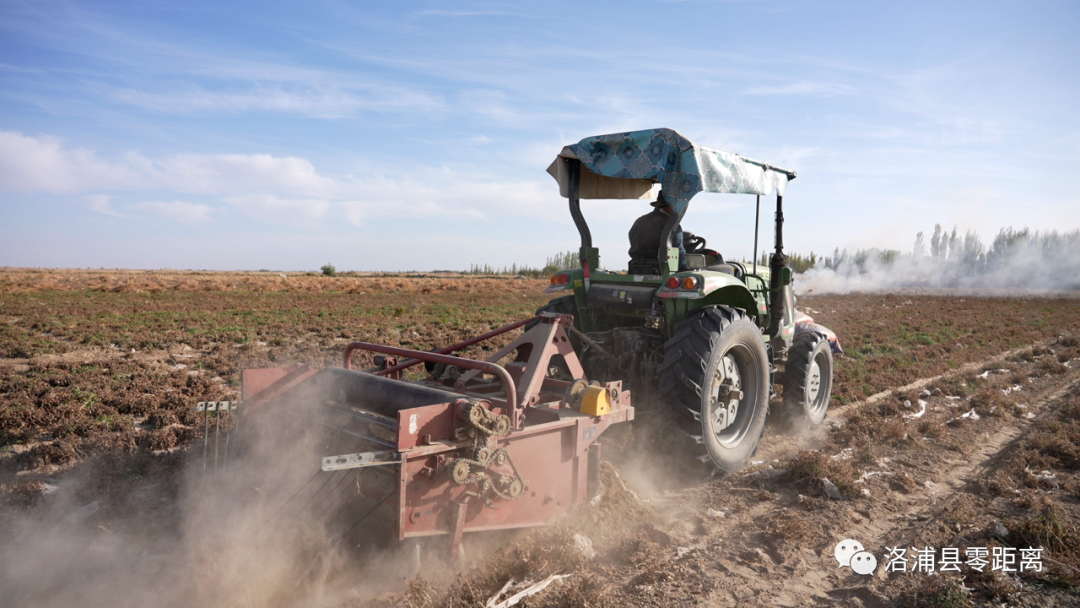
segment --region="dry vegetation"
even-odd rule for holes
[[[453,343],[519,319],[545,302],[541,281],[473,278],[433,279],[322,277],[282,278],[276,275],[173,275],[75,273],[74,278],[56,272],[0,274],[0,311],[0,444],[9,452],[18,452],[21,469],[66,464],[100,449],[120,451],[158,451],[187,443],[201,430],[191,408],[193,401],[238,398],[239,371],[245,368],[308,362],[321,366],[339,364],[343,345],[356,339],[424,350]]]
[[[502,540],[507,546],[459,571],[430,571],[389,582],[397,590],[377,597],[353,597],[351,605],[416,606],[481,606],[510,579],[535,581],[553,574],[573,574],[525,601],[527,606],[809,605],[815,603],[859,606],[1074,605],[1080,578],[1080,390],[1080,307],[1075,299],[959,298],[891,294],[805,297],[799,305],[838,334],[849,356],[837,360],[836,397],[828,428],[812,437],[778,437],[769,429],[754,465],[725,480],[674,473],[681,463],[662,460],[646,465],[629,457],[604,470],[604,497],[555,527]],[[301,361],[336,365],[343,344],[355,339],[426,349],[450,343],[526,316],[546,301],[542,281],[461,277],[281,277],[275,274],[0,271],[0,529],[23,514],[42,513],[49,528],[64,516],[53,509],[58,481],[77,471],[87,481],[72,486],[64,500],[74,505],[98,501],[101,507],[80,524],[91,538],[129,529],[146,534],[182,534],[165,502],[183,491],[178,479],[186,447],[203,432],[191,409],[195,400],[236,398],[240,369]],[[831,555],[835,543],[850,536],[881,556],[886,547],[1042,546],[1046,559],[1041,573],[879,574],[868,578],[839,570]],[[590,560],[575,549],[575,534],[590,539],[597,554]],[[840,490],[840,501],[826,496],[825,477]],[[1005,526],[1005,535],[988,534],[995,521]]]

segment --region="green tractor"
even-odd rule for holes
[[[580,268],[554,274],[547,292],[568,292],[537,311],[574,315],[572,338],[588,378],[596,381],[622,380],[638,404],[653,404],[654,410],[686,435],[698,457],[715,465],[714,473],[731,473],[742,467],[754,454],[764,430],[774,383],[783,386],[783,405],[774,415],[782,427],[821,425],[827,413],[832,386],[833,352],[841,352],[835,334],[795,310],[791,271],[783,250],[783,194],[796,173],[737,155],[698,146],[672,129],[656,129],[591,137],[564,148],[548,169],[560,186],[581,237]],[[707,249],[704,238],[687,236],[684,255],[672,243],[691,198],[699,192],[756,194],[760,216],[760,196],[776,193],[775,251],[767,268],[726,260],[717,252]],[[626,270],[604,270],[581,209],[581,199],[651,199],[654,183],[662,186],[659,204],[666,203],[670,213],[654,260],[634,259]],[[757,251],[757,219],[754,247]]]

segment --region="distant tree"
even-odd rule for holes
[[[954,262],[958,261],[962,254],[962,243],[955,225],[952,231],[948,238],[948,250],[947,259]]]
[[[976,232],[969,230],[965,235],[961,246],[961,250],[959,256],[959,261],[966,269],[976,271],[982,271],[986,261],[985,248]]]
[[[789,255],[788,257],[789,265],[795,273],[802,273],[814,267],[817,262],[817,257],[812,251],[809,256],[805,256],[795,253]]]
[[[890,265],[896,262],[902,254],[896,250],[884,250],[878,252],[878,261],[884,265]]]
[[[914,257],[919,258],[926,257],[927,253],[924,236],[924,232],[917,232],[915,243],[913,249],[913,253]]]
[[[323,275],[332,277],[336,275],[336,269],[332,264],[328,263],[321,267],[321,271]]]
[[[581,267],[580,257],[579,253],[575,251],[568,251],[564,253],[558,253],[551,257],[547,258],[545,265],[545,270],[550,269],[554,272]]]

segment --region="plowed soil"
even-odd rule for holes
[[[753,465],[728,479],[715,479],[653,454],[645,461],[626,457],[605,468],[602,500],[544,531],[468,540],[469,561],[449,567],[398,568],[371,576],[370,563],[337,562],[315,585],[307,572],[296,573],[299,593],[259,596],[238,580],[224,604],[451,606],[483,605],[513,579],[502,596],[554,574],[568,575],[521,602],[527,606],[818,605],[885,606],[1074,605],[1080,577],[1080,345],[1080,300],[1073,298],[971,298],[897,293],[804,297],[799,307],[838,334],[847,356],[836,359],[834,401],[826,425],[809,434],[783,437],[769,428]],[[543,281],[454,276],[283,277],[276,273],[168,273],[8,270],[0,272],[0,533],[13,541],[0,548],[0,594],[16,605],[90,605],[191,604],[196,596],[154,597],[155,574],[170,573],[170,589],[218,589],[190,571],[210,557],[173,556],[170,548],[192,534],[180,508],[190,501],[184,472],[204,432],[195,401],[238,399],[238,374],[243,368],[306,362],[319,366],[338,364],[345,343],[360,340],[424,349],[443,346],[527,316],[546,301]],[[904,546],[911,556],[916,548],[1043,548],[1041,572],[884,572],[886,549]],[[881,563],[873,576],[837,567],[832,548],[847,537],[860,541]],[[92,555],[24,573],[12,563],[50,564],[49,549],[69,536]],[[142,543],[126,573],[93,556],[121,540]],[[837,487],[839,499],[827,497],[823,477]],[[594,558],[573,547],[591,540]],[[121,593],[109,580],[132,583]]]

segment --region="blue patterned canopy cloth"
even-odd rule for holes
[[[569,177],[565,159],[578,159],[582,164],[579,197],[583,199],[634,199],[651,198],[652,184],[660,183],[665,199],[675,211],[681,212],[693,196],[700,192],[760,194],[784,194],[788,181],[795,178],[795,172],[773,166],[732,153],[720,151],[697,145],[674,130],[662,128],[588,137],[575,144],[565,147],[547,171],[559,182],[561,196],[569,196]]]

